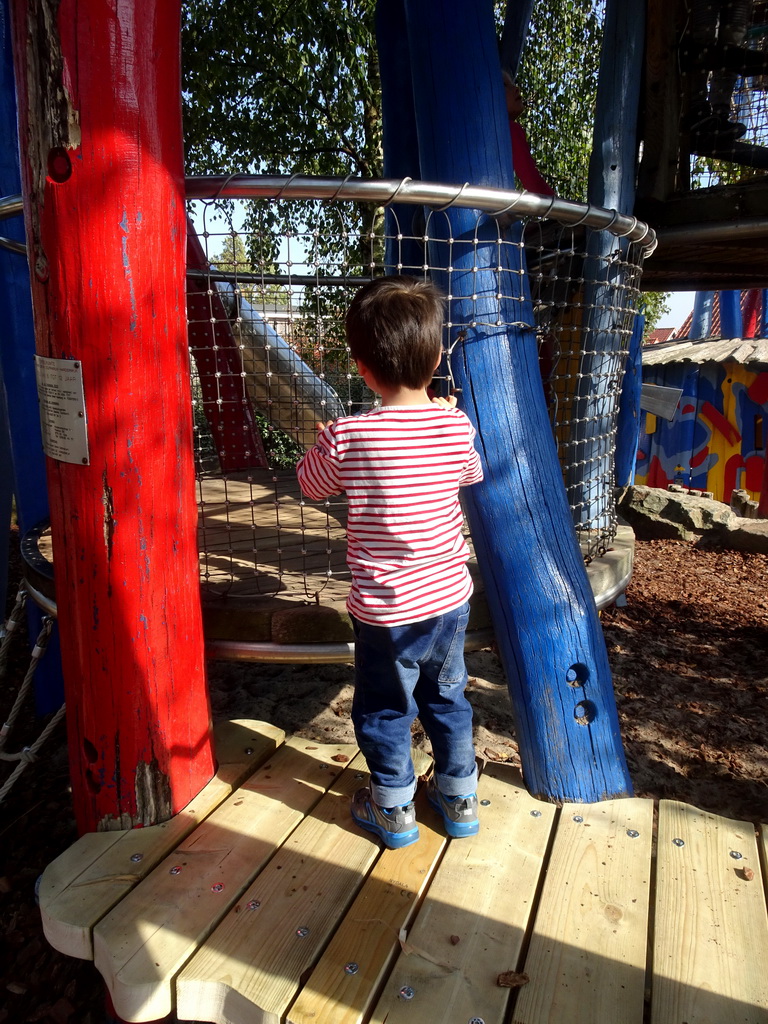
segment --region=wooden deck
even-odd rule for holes
[[[175,1011],[181,1020],[226,1023],[350,1024],[357,1022],[439,1024],[766,1024],[768,1018],[767,829],[726,819],[675,802],[627,799],[558,808],[531,798],[510,766],[488,763],[480,779],[481,829],[475,838],[448,841],[421,790],[417,798],[421,840],[402,851],[389,851],[352,823],[349,798],[367,779],[365,763],[354,747],[326,746],[282,734],[269,724],[224,722],[217,734],[218,775],[190,806],[165,825],[130,831],[86,835],[45,870],[39,892],[45,932],[57,950],[93,960],[109,986],[117,1012],[128,1021],[151,1021]]]

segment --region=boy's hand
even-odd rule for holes
[[[449,408],[454,408],[457,404],[457,400],[455,395],[451,395],[447,398],[439,397],[432,398],[432,403],[436,404],[442,407]]]
[[[316,421],[316,427],[318,434],[322,432],[325,428],[333,424],[334,420],[330,420],[326,422]]]

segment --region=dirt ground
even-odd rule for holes
[[[679,541],[637,541],[635,570],[624,607],[605,610],[602,618],[627,756],[637,795],[675,798],[732,818],[768,821],[768,556],[706,549]],[[0,810],[0,1024],[97,1024],[104,1019],[102,985],[93,965],[57,954],[44,940],[34,899],[35,882],[45,866],[75,839],[68,789],[64,728],[58,727],[40,761],[29,767]],[[285,729],[317,740],[350,741],[351,669],[346,666],[299,667],[214,663],[209,671],[214,718],[247,717],[266,720]],[[487,650],[468,655],[469,695],[475,710],[477,751],[483,757],[520,764],[503,671],[493,651]],[[6,715],[25,668],[24,659],[14,657],[0,686],[0,714]],[[22,731],[41,726],[28,717],[8,749],[30,740]],[[0,785],[8,777],[9,767],[0,763]]]

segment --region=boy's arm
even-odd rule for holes
[[[333,426],[330,422],[326,427],[318,423],[319,431],[317,441],[313,447],[307,451],[297,465],[297,476],[302,493],[312,500],[318,501],[342,492]]]
[[[476,433],[473,427],[469,423],[469,457],[459,482],[459,486],[468,486],[476,483],[482,481],[484,476],[482,466],[479,455],[474,446],[474,440]]]

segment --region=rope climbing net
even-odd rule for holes
[[[514,321],[496,318],[492,326],[519,332],[532,332],[538,343],[541,379],[574,522],[587,561],[606,551],[616,530],[613,462],[619,401],[629,341],[637,319],[643,258],[656,244],[653,232],[634,218],[582,204],[498,189],[448,186],[412,181],[373,181],[238,176],[187,179],[190,219],[188,310],[200,522],[201,581],[208,596],[293,595],[316,603],[344,599],[349,580],[345,559],[345,497],[314,504],[301,498],[295,480],[294,465],[316,436],[316,423],[371,408],[377,400],[357,373],[344,339],[344,315],[353,294],[365,281],[383,274],[404,273],[439,279],[449,296],[457,264],[465,269],[489,243],[495,250],[497,308],[523,310]],[[474,210],[476,230],[452,238],[448,218],[451,208]],[[432,384],[437,393],[448,394],[453,386],[448,357]],[[487,305],[478,300],[473,327],[487,322]],[[446,348],[457,333],[449,319],[445,330]]]

